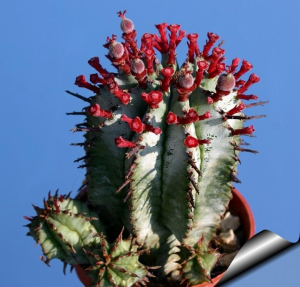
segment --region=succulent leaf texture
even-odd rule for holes
[[[211,243],[232,196],[233,184],[240,182],[236,175],[240,152],[257,152],[240,146],[243,136],[251,136],[255,130],[252,124],[243,125],[245,121],[261,118],[266,115],[248,116],[244,114],[245,109],[267,103],[261,102],[247,104],[243,101],[256,100],[258,96],[245,94],[252,85],[261,81],[253,72],[246,81],[241,78],[254,66],[244,59],[239,68],[240,58],[233,59],[230,65],[225,65],[225,50],[218,45],[219,36],[211,32],[207,34],[208,40],[200,39],[196,33],[186,34],[179,25],[163,23],[156,25],[158,34],[143,34],[139,48],[136,40],[137,32],[131,20],[125,17],[126,10],[117,13],[121,19],[121,41],[116,42],[117,35],[108,36],[104,47],[109,50],[107,56],[116,70],[111,72],[103,67],[98,57],[91,58],[88,62],[94,70],[89,83],[84,75],[76,76],[75,85],[88,90],[86,97],[67,91],[71,95],[85,102],[84,112],[74,112],[68,114],[85,116],[85,121],[75,127],[73,131],[84,131],[85,142],[72,144],[83,146],[86,154],[75,162],[83,161],[82,165],[87,171],[83,186],[77,198],[73,200],[68,196],[49,195],[42,208],[35,207],[37,216],[25,218],[31,221],[29,234],[42,246],[46,264],[55,257],[70,265],[80,264],[91,278],[91,286],[145,286],[153,275],[148,269],[160,268],[156,275],[164,282],[168,276],[188,286],[210,281],[212,271],[218,263],[220,252]],[[186,36],[188,40],[187,60],[179,67],[176,57],[176,48]],[[130,238],[123,240],[123,232]],[[197,43],[202,40],[204,47]]]

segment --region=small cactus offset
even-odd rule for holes
[[[222,255],[212,243],[232,196],[233,182],[240,182],[236,175],[240,151],[257,152],[243,147],[241,136],[253,136],[254,126],[244,122],[265,116],[245,116],[244,110],[267,102],[246,103],[251,100],[256,100],[258,96],[245,94],[251,85],[261,80],[255,73],[244,80],[240,78],[253,67],[248,61],[235,58],[229,65],[225,65],[224,49],[218,44],[219,36],[213,33],[207,33],[207,39],[202,49],[198,43],[198,33],[187,34],[176,24],[155,24],[159,34],[145,33],[141,38],[142,45],[138,46],[133,22],[125,17],[125,12],[117,12],[121,20],[122,40],[118,41],[116,35],[109,36],[104,46],[108,51],[106,56],[117,70],[111,73],[102,66],[98,57],[91,58],[87,63],[98,72],[91,74],[89,83],[83,74],[76,78],[75,85],[92,91],[93,95],[87,97],[68,91],[72,95],[88,103],[83,112],[74,112],[69,114],[86,116],[85,120],[72,130],[85,132],[85,142],[76,144],[84,147],[86,155],[76,161],[82,161],[87,171],[83,186],[78,196],[74,200],[68,195],[49,194],[43,208],[34,206],[37,216],[24,217],[29,220],[29,234],[41,245],[43,253],[42,260],[48,264],[51,259],[58,258],[66,265],[80,264],[91,279],[90,286],[140,286],[155,282],[165,282],[169,278],[187,287],[211,281],[211,274]],[[186,36],[188,43],[187,59],[180,67],[177,62],[175,49]]]

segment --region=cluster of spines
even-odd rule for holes
[[[70,194],[66,195],[58,195],[58,191],[56,191],[55,195],[48,194],[48,200],[44,199],[44,208],[40,208],[34,205],[33,206],[37,214],[38,215],[31,217],[25,216],[23,217],[31,222],[27,226],[30,230],[28,235],[33,237],[36,241],[36,244],[41,244],[43,255],[39,258],[49,266],[50,259],[57,258],[64,262],[64,270],[68,263],[72,266],[78,263],[85,264],[89,264],[89,261],[85,257],[82,248],[85,246],[93,246],[97,244],[98,239],[94,237],[99,232],[104,230],[97,218],[95,213],[91,212],[83,203],[70,199]]]
[[[144,249],[140,250],[132,236],[125,240],[122,237],[123,229],[115,242],[111,245],[106,241],[105,237],[102,233],[98,235],[100,239],[100,244],[98,249],[84,250],[92,263],[90,267],[86,268],[87,275],[91,278],[91,286],[112,286],[116,287],[118,286],[129,287],[137,283],[146,286],[149,281],[148,277],[156,277],[148,271],[151,269],[156,269],[160,267],[149,267],[144,265],[138,261],[140,255],[149,251]]]

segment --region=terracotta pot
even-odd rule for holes
[[[239,216],[242,226],[244,234],[245,241],[249,240],[255,233],[255,224],[253,214],[248,203],[238,190],[234,189],[232,191],[233,197],[229,204],[229,208],[235,216]],[[86,276],[84,270],[80,266],[76,264],[75,269],[80,280],[84,286],[89,287],[90,278]],[[223,273],[212,279],[212,283],[203,283],[193,287],[212,287],[216,285],[225,273],[224,271]]]

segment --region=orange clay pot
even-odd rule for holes
[[[243,228],[245,241],[249,240],[250,238],[254,236],[255,232],[255,224],[253,214],[248,203],[238,190],[234,189],[232,191],[233,197],[229,204],[229,208],[235,216],[239,217]],[[86,276],[84,271],[79,265],[75,265],[75,269],[80,280],[85,287],[89,287],[90,282],[90,278]],[[193,287],[212,287],[216,285],[221,279],[225,272],[212,279],[212,283],[206,282]]]

